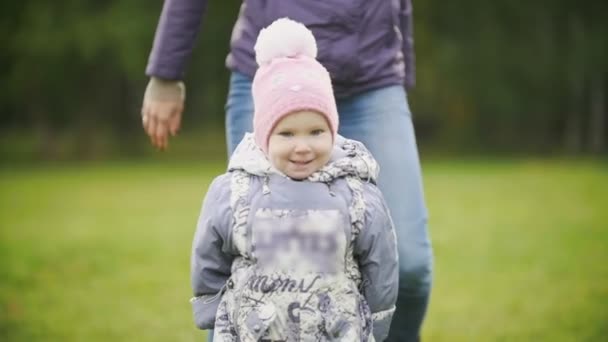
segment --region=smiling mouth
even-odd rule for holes
[[[299,165],[301,166],[306,165],[312,162],[312,160],[304,161],[295,161],[291,160],[289,161],[293,163],[294,164]]]

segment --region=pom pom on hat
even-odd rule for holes
[[[317,55],[317,47],[315,39],[311,31],[302,24],[287,18],[282,18],[275,21],[270,25],[260,31],[254,48],[256,55],[256,62],[261,66],[268,63],[274,58],[285,57],[307,56],[314,59]]]
[[[268,142],[273,129],[280,120],[287,115],[297,111],[308,110],[317,112],[323,115],[327,121],[334,139],[338,131],[339,120],[329,72],[316,60],[317,52],[317,47],[315,39],[311,31],[302,24],[286,18],[282,18],[275,21],[260,32],[254,48],[256,53],[256,60],[259,65],[252,83],[252,91],[254,106],[254,112],[253,125],[256,144],[266,153],[268,152]]]

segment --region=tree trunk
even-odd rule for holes
[[[584,39],[584,28],[580,20],[576,14],[571,13],[568,18],[568,37],[567,42],[568,46],[566,50],[569,54],[566,61],[566,66],[568,74],[569,92],[568,106],[565,123],[564,140],[564,147],[568,153],[577,154],[582,152],[583,142],[583,123],[584,101],[585,71],[584,59],[580,54],[582,43],[582,39]]]
[[[571,81],[571,92],[565,127],[565,146],[567,152],[574,154],[581,153],[583,140],[582,135],[582,103],[583,83],[581,79]]]
[[[604,151],[605,139],[606,113],[606,107],[605,86],[603,74],[600,73],[591,80],[590,95],[590,106],[589,129],[589,147],[591,152],[599,154]]]

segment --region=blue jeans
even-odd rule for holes
[[[383,193],[395,225],[398,242],[400,275],[399,292],[396,311],[388,340],[404,342],[417,340],[427,307],[432,281],[432,251],[427,228],[427,211],[424,200],[421,172],[412,120],[405,90],[402,86],[391,86],[370,91],[337,101],[340,118],[339,134],[345,137],[363,142],[373,155],[380,165],[379,187]],[[229,92],[226,108],[226,123],[228,152],[232,153],[246,132],[252,132],[253,102],[251,92],[251,77],[235,72],[231,75]]]

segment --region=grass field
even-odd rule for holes
[[[189,257],[191,241],[202,198],[211,178],[222,170],[222,164],[144,162],[78,165],[3,167],[0,171],[0,341],[204,341],[202,333],[194,329],[189,304]],[[505,160],[499,161],[470,160],[466,161],[428,161],[423,164],[431,231],[435,254],[435,285],[423,336],[426,341],[608,341],[608,164],[586,161]]]

